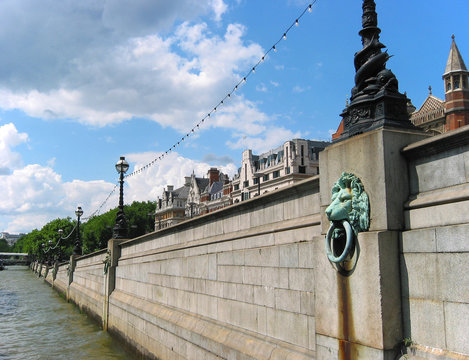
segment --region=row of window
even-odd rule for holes
[[[453,89],[455,90],[461,88],[461,79],[459,75],[455,75],[454,77],[453,75],[453,83],[451,83],[451,79],[450,77],[446,78],[446,91],[449,91]],[[467,77],[466,75],[462,75],[462,88],[465,89],[468,87],[467,81]]]

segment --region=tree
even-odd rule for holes
[[[11,249],[6,239],[1,238],[3,239],[0,239],[0,252],[10,252],[11,250]]]
[[[112,233],[118,209],[116,208],[101,215],[93,217],[83,224],[82,228],[83,250],[84,254],[89,253],[103,249],[107,247],[107,243],[112,237]],[[135,202],[130,205],[124,206],[124,212],[127,218],[128,230],[128,238],[131,239],[148,233],[154,230],[154,217],[148,214],[154,215],[156,207],[156,202],[146,201],[148,202]]]

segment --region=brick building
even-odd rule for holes
[[[431,87],[429,87],[429,95],[420,108],[411,114],[411,119],[412,123],[430,133],[437,134],[447,132],[469,124],[469,94],[468,77],[469,73],[467,69],[461,54],[456,44],[454,35],[452,35],[452,42],[443,78],[445,90],[445,99],[444,101],[432,95]]]

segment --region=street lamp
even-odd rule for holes
[[[73,250],[73,255],[82,255],[82,247],[80,235],[80,218],[83,214],[83,211],[81,207],[77,207],[77,209],[75,212],[75,213],[77,217],[77,230],[76,235],[75,246]]]
[[[116,163],[115,167],[117,171],[120,175],[120,190],[119,205],[119,209],[116,218],[116,223],[113,229],[113,238],[118,239],[122,239],[127,238],[127,223],[124,212],[123,189],[124,175],[127,171],[129,167],[128,163],[125,159],[125,157],[120,157],[120,160]]]

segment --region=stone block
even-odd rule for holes
[[[275,307],[275,288],[267,286],[255,286],[253,289],[254,300],[254,304],[268,307],[273,308]]]
[[[314,292],[315,285],[314,282],[315,274],[314,269],[290,268],[288,271],[288,278],[289,280],[288,285],[289,289],[310,292]]]
[[[299,314],[268,308],[266,308],[267,312],[267,335],[308,349],[309,343],[308,318],[306,315]]]
[[[406,253],[401,258],[402,295],[412,298],[429,299],[440,299],[440,284],[438,280],[438,271],[437,254],[431,253]]]
[[[316,349],[316,334],[315,323],[315,319],[313,316],[309,316],[311,317],[308,317],[308,324],[309,344],[309,349],[315,351]]]
[[[252,285],[239,284],[235,284],[236,288],[236,300],[248,303],[253,303],[254,299],[254,286]]]
[[[467,178],[465,168],[464,155],[460,153],[461,149],[452,149],[452,150],[430,156],[411,162],[409,168],[411,189],[412,193],[419,193],[465,183]]]
[[[244,251],[234,251],[230,252],[224,252],[216,254],[217,258],[217,263],[220,265],[244,265]]]
[[[435,227],[464,224],[469,222],[469,201],[460,201],[451,203],[414,209],[405,211],[406,228],[415,229],[433,227]]]
[[[440,297],[446,301],[452,302],[469,303],[469,276],[468,269],[469,253],[440,253],[437,255],[438,259],[438,271],[437,278],[439,282],[439,289],[441,293]]]
[[[262,286],[268,286],[278,288],[283,288],[287,289],[289,284],[289,268],[282,268],[262,267]]]
[[[266,247],[264,248],[259,248],[247,250],[245,252],[245,264],[249,266],[263,266],[278,267],[280,259],[279,256],[279,247]]]
[[[258,285],[262,285],[262,267],[257,267],[245,266],[244,268],[243,279],[243,283],[246,284]]]
[[[240,266],[218,266],[217,279],[220,281],[235,283],[243,283],[244,269],[244,267]]]
[[[293,245],[288,245],[280,246],[279,248],[279,252],[280,262],[279,266],[282,267],[297,268],[299,264],[299,258],[298,245],[296,244],[291,244]]]
[[[310,292],[300,292],[300,313],[308,315],[314,316],[315,312],[315,300],[314,293]]]
[[[198,278],[208,278],[208,255],[203,255],[199,256],[196,256],[190,257],[186,259],[187,263],[187,270],[191,277]]]
[[[437,247],[436,242],[436,233],[435,229],[423,229],[421,230],[416,230],[406,231],[401,233],[401,251],[404,253],[409,253],[414,252],[418,253],[425,252],[436,252]]]
[[[275,292],[275,309],[287,311],[291,312],[300,313],[300,292],[298,291],[283,289],[275,289],[274,294]]]
[[[209,256],[208,271],[207,278],[210,280],[217,280],[217,264],[218,266],[217,259],[217,255],[215,254],[210,254]]]
[[[313,242],[311,241],[307,241],[309,242],[305,242],[298,244],[299,260],[298,266],[301,268],[314,268],[313,257]]]
[[[404,310],[404,323],[410,325],[410,333],[407,333],[415,343],[442,349],[446,348],[445,340],[444,313],[443,303],[438,301],[417,299],[410,299],[408,304],[408,310]]]
[[[469,243],[468,239],[469,229],[469,225],[459,225],[457,226],[439,227],[435,229],[436,235],[437,252],[469,252]]]
[[[469,357],[469,303],[451,303],[445,303],[445,321],[444,321],[446,333],[447,348],[451,351],[463,354]]]

